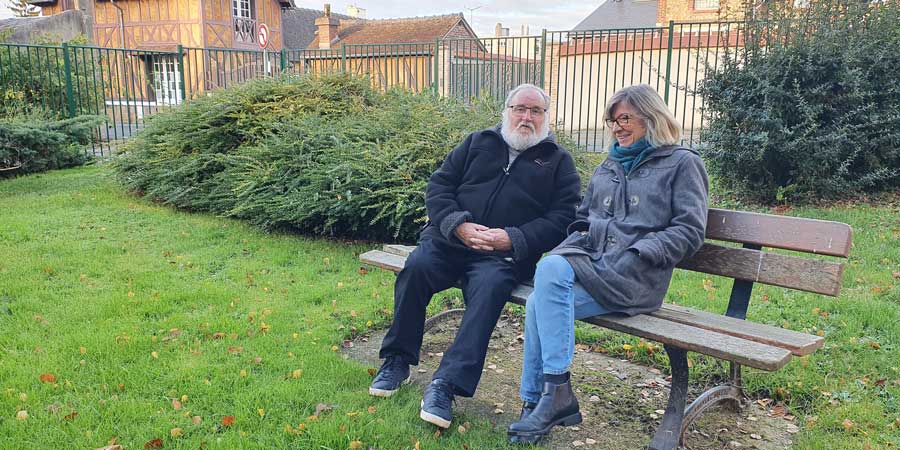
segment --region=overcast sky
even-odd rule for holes
[[[497,0],[493,1],[473,0],[452,1],[442,0],[408,0],[392,1],[358,0],[345,1],[339,0],[295,0],[296,6],[322,10],[324,3],[329,2],[335,13],[346,13],[347,6],[352,4],[366,10],[367,18],[377,19],[463,13],[480,37],[493,37],[495,24],[499,22],[505,27],[510,28],[511,35],[520,35],[522,24],[530,27],[530,35],[538,35],[543,28],[554,31],[571,29],[600,5],[604,1],[544,0]],[[3,6],[0,10],[0,17],[10,17],[11,13],[6,6],[6,0],[0,0]]]
[[[346,13],[347,6],[351,4],[366,10],[367,18],[377,19],[463,13],[480,37],[492,37],[496,23],[500,22],[505,27],[510,28],[511,35],[520,35],[522,25],[530,26],[530,34],[537,36],[544,27],[550,31],[567,30],[572,28],[597,8],[604,1],[542,0],[497,0],[493,1],[473,0],[411,0],[389,1],[363,0],[331,0],[332,11],[338,13]],[[294,0],[298,7],[312,8],[321,10],[326,0]]]

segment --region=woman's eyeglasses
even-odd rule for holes
[[[605,124],[606,122],[607,127],[612,128],[614,124],[618,124],[619,126],[623,128],[629,124],[631,120],[636,118],[626,114],[624,114],[614,119],[605,119]]]

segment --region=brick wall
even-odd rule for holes
[[[722,19],[739,20],[740,18],[739,13],[743,4],[741,0],[719,0],[719,7],[716,9],[698,9],[698,0],[660,0],[657,19],[660,26],[666,26],[670,20],[679,21],[714,21]]]

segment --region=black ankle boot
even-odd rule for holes
[[[533,411],[523,419],[510,425],[508,431],[508,435],[511,443],[536,443],[549,434],[551,429],[557,425],[569,426],[581,423],[582,419],[577,400],[571,386],[571,381],[560,384],[553,384],[547,381],[544,385],[541,398]]]
[[[534,410],[537,405],[536,403],[529,402],[525,401],[527,402],[523,402],[522,408],[520,414],[519,421],[521,421],[531,414]]]

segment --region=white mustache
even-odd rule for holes
[[[517,126],[517,128],[523,127],[527,127],[528,128],[532,131],[536,131],[535,128],[534,124],[533,124],[529,122],[520,122]]]

